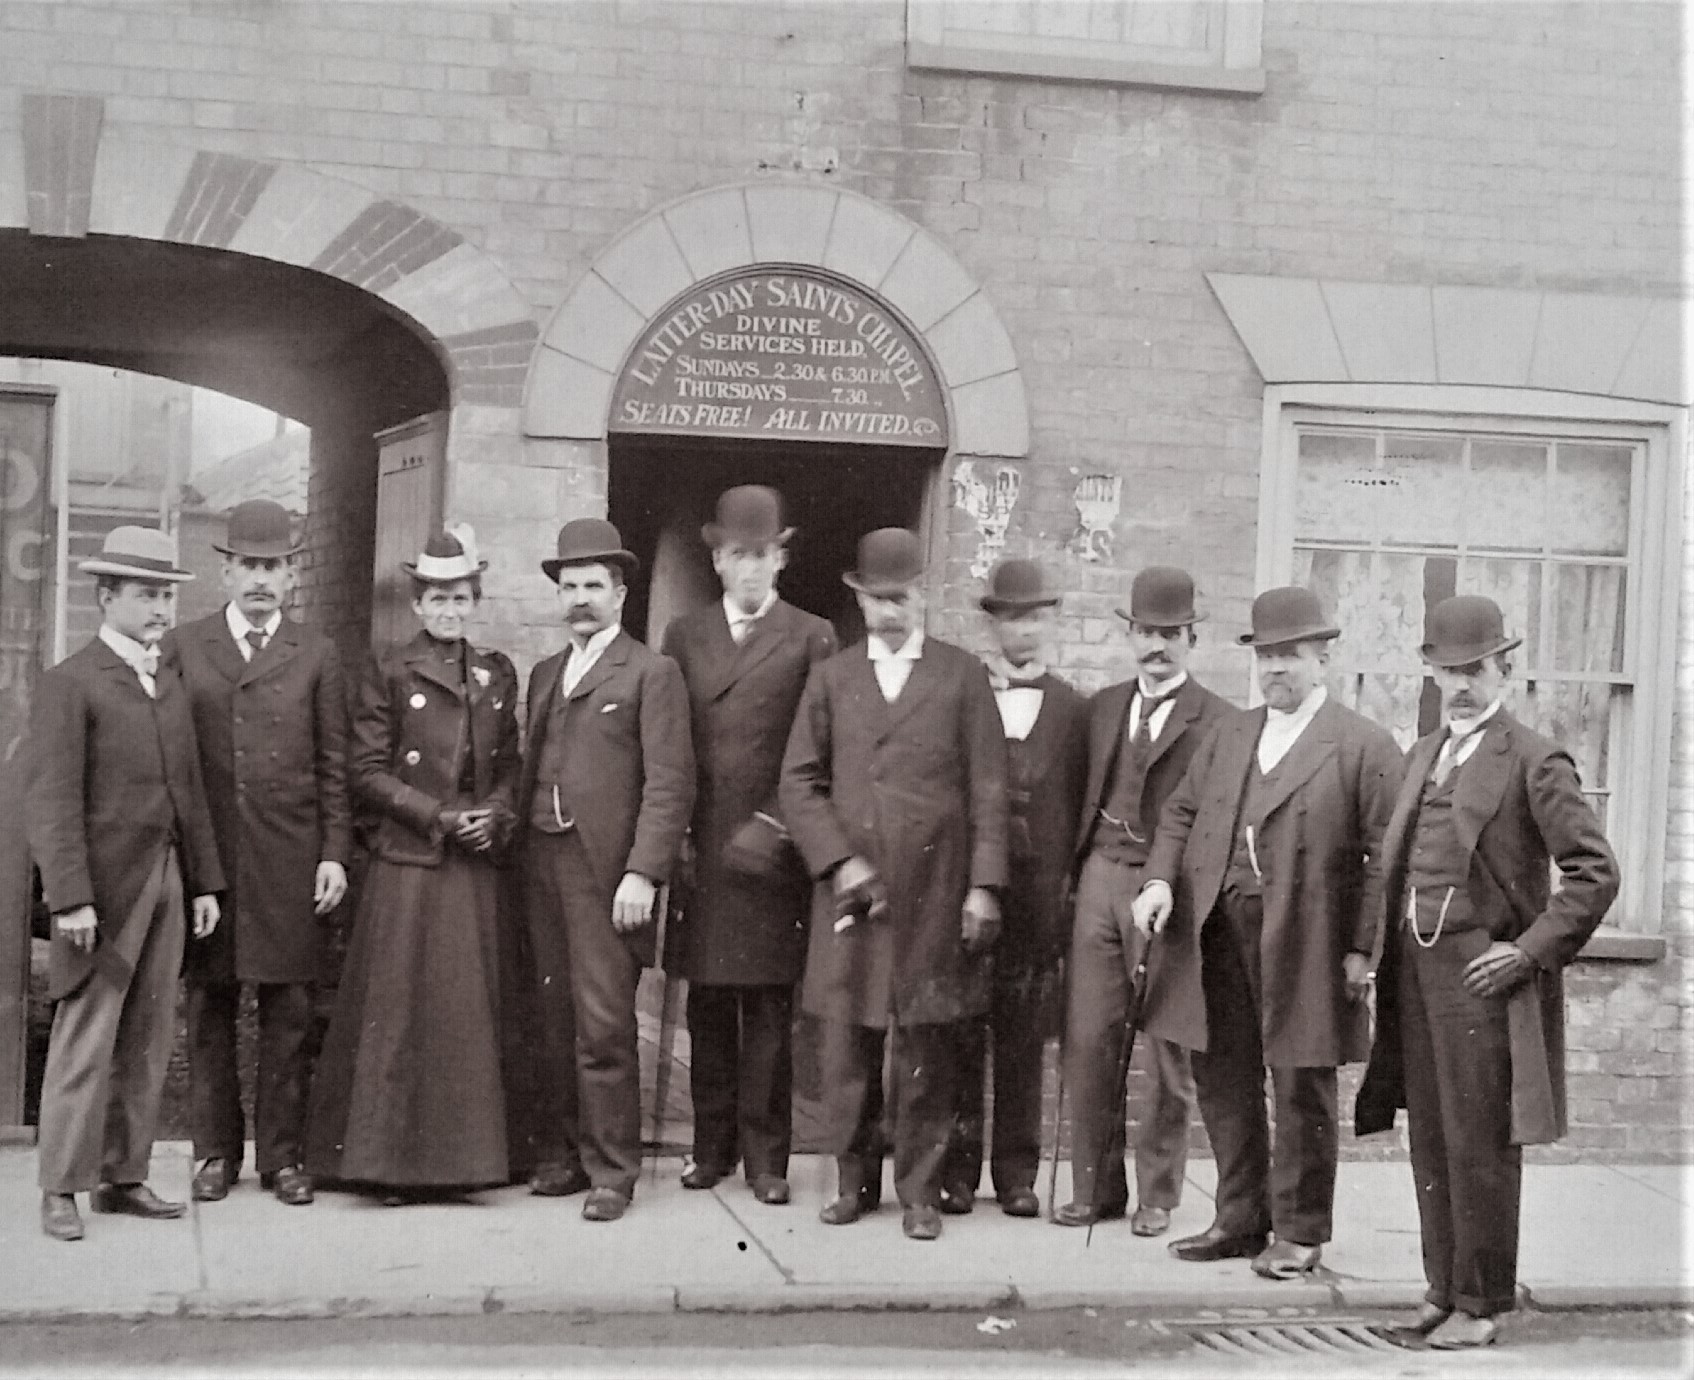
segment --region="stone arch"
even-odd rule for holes
[[[944,383],[950,415],[950,455],[1022,459],[1029,451],[1028,411],[1021,373],[1009,334],[980,282],[943,244],[913,221],[855,192],[807,183],[762,182],[725,185],[690,194],[648,214],[600,253],[544,327],[524,391],[523,434],[546,441],[605,442],[613,387],[635,340],[666,304],[698,283],[734,269],[769,263],[819,268],[851,280],[898,311],[918,334]]]

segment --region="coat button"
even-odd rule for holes
[[[407,752],[404,759],[407,765],[416,766],[421,760],[421,753],[415,749]]]
[[[414,709],[420,709],[426,706],[427,702],[426,696],[420,692],[412,695],[409,701],[410,707]]]

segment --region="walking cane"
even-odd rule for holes
[[[1097,1201],[1099,1182],[1106,1157],[1123,1126],[1127,1105],[1127,1077],[1133,1053],[1136,1034],[1145,1001],[1147,981],[1147,960],[1153,937],[1149,936],[1131,978],[1117,1069],[1115,1109],[1110,1132],[1104,1139],[1094,1167],[1094,1189]],[[1090,1217],[1085,1240],[1085,1250],[1091,1243],[1092,1233],[1098,1214],[1097,1209]]]
[[[663,1154],[663,1129],[666,1117],[676,1034],[677,1015],[676,989],[663,945],[668,940],[671,927],[675,922],[687,890],[679,884],[665,887],[658,909],[664,917],[664,933],[658,937],[657,955],[663,963],[660,1020],[655,1078],[653,1116],[653,1152],[649,1180],[656,1179],[658,1158]]]
[[[1058,1041],[1058,1071],[1057,1092],[1051,1128],[1052,1149],[1048,1176],[1047,1199],[1047,1218],[1054,1221],[1055,1213],[1057,1164],[1059,1156],[1059,1141],[1061,1133],[1065,1087],[1064,1047],[1062,1036]]]

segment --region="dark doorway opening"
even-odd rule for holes
[[[643,562],[629,593],[624,622],[629,631],[655,645],[671,619],[722,596],[701,532],[723,489],[754,482],[776,488],[783,496],[788,523],[797,530],[779,586],[788,602],[832,621],[842,646],[858,638],[862,630],[856,605],[839,576],[853,566],[857,541],[866,532],[882,526],[904,526],[923,531],[928,497],[943,451],[816,442],[777,442],[613,435],[609,443],[608,512],[628,546]]]

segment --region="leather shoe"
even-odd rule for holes
[[[906,1207],[903,1214],[902,1230],[908,1238],[916,1240],[937,1240],[942,1232],[942,1213],[935,1207],[924,1205]]]
[[[597,1187],[590,1191],[582,1209],[583,1218],[590,1221],[607,1222],[619,1220],[624,1214],[630,1203],[630,1197],[611,1188]]]
[[[554,1164],[541,1166],[534,1173],[530,1181],[531,1195],[555,1197],[569,1196],[586,1191],[592,1185],[589,1176],[580,1166],[563,1166]]]
[[[753,1194],[757,1201],[770,1205],[781,1205],[789,1203],[791,1195],[790,1186],[787,1180],[779,1175],[761,1174],[754,1177],[750,1186]]]
[[[1428,1333],[1428,1346],[1438,1350],[1459,1350],[1475,1348],[1493,1344],[1499,1332],[1499,1320],[1494,1317],[1480,1318],[1461,1312],[1455,1312]]]
[[[84,1236],[84,1226],[73,1194],[43,1193],[40,1214],[42,1230],[50,1238],[65,1242],[81,1240]]]
[[[1164,1234],[1170,1227],[1170,1210],[1162,1208],[1144,1205],[1138,1205],[1130,1219],[1130,1226],[1133,1234],[1140,1237],[1154,1237]]]
[[[819,1220],[828,1225],[846,1225],[857,1221],[863,1212],[863,1189],[858,1192],[849,1194],[841,1194],[819,1211]]]
[[[1321,1246],[1300,1244],[1291,1241],[1277,1240],[1253,1259],[1252,1268],[1255,1273],[1267,1279],[1286,1280],[1301,1278],[1316,1268],[1321,1258]]]
[[[1034,1218],[1040,1215],[1040,1202],[1038,1196],[1032,1188],[1021,1187],[1006,1191],[998,1196],[1001,1211],[1008,1216],[1022,1218]]]
[[[229,1158],[214,1156],[203,1161],[192,1179],[191,1195],[195,1202],[222,1201],[239,1178],[239,1164]]]
[[[962,1183],[942,1184],[940,1191],[939,1208],[941,1212],[950,1215],[968,1215],[973,1211],[975,1195],[974,1188]]]
[[[1120,1219],[1126,1215],[1127,1207],[1125,1203],[1108,1204],[1098,1209],[1089,1204],[1078,1201],[1073,1201],[1056,1208],[1052,1220],[1057,1224],[1069,1227],[1087,1227],[1101,1221]]]
[[[1178,1259],[1190,1262],[1205,1262],[1257,1256],[1266,1248],[1267,1237],[1265,1233],[1232,1234],[1219,1231],[1215,1224],[1202,1233],[1170,1242],[1167,1248],[1170,1254]]]
[[[100,1186],[92,1196],[91,1208],[98,1213],[130,1215],[153,1220],[168,1220],[182,1217],[186,1211],[186,1204],[161,1199],[144,1183],[119,1185],[110,1184]]]
[[[685,1189],[696,1190],[706,1190],[714,1187],[727,1176],[728,1170],[722,1170],[694,1161],[681,1175],[681,1184]]]
[[[315,1198],[313,1178],[297,1166],[287,1166],[268,1175],[261,1175],[262,1186],[271,1190],[278,1201],[286,1205],[309,1205]]]
[[[1402,1345],[1420,1342],[1450,1317],[1453,1309],[1425,1302],[1414,1320],[1410,1322],[1392,1325],[1382,1330],[1389,1341]]]

